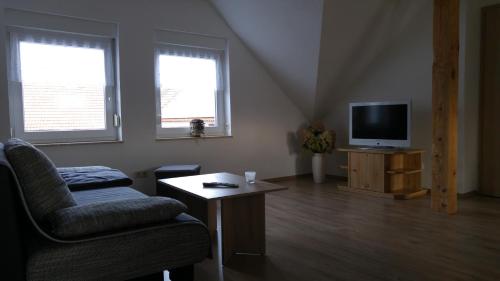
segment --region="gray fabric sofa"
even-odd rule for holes
[[[33,215],[14,169],[4,151],[4,145],[0,143],[0,212],[4,226],[1,244],[3,260],[9,260],[8,266],[4,266],[2,275],[5,280],[86,280],[129,280],[151,275],[157,276],[162,281],[162,270],[169,270],[171,280],[193,280],[193,264],[204,260],[210,253],[210,236],[205,226],[196,219],[184,213],[179,214],[171,219],[162,221],[149,221],[145,224],[135,220],[133,225],[122,225],[116,229],[66,238],[55,235],[47,224],[43,223]],[[128,208],[125,199],[141,203],[134,206],[142,206],[148,203],[148,196],[129,187],[102,187],[70,192],[74,204],[69,208],[84,209],[83,216],[98,218],[100,212],[114,211]],[[96,206],[99,211],[92,213],[92,206]],[[160,205],[166,200],[158,199]],[[153,204],[152,210],[159,207]],[[66,216],[72,212],[65,212]],[[75,214],[82,215],[82,211]]]

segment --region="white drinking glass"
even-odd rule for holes
[[[255,183],[256,173],[255,171],[245,171],[245,176],[246,182],[251,184]]]

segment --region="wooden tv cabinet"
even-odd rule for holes
[[[426,195],[428,190],[421,187],[422,167],[422,155],[425,151],[418,149],[371,149],[350,147],[336,149],[339,151],[348,153],[348,164],[340,167],[347,170],[348,177],[348,181],[346,185],[338,185],[340,190],[371,194],[373,195],[397,199],[410,199]]]

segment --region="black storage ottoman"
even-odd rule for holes
[[[201,166],[197,164],[192,164],[194,165],[166,165],[162,166],[154,171],[156,179],[160,179],[180,177],[186,176],[199,175],[201,170]]]
[[[156,180],[157,194],[163,196],[174,197],[172,196],[167,196],[173,194],[166,193],[164,187],[162,191],[161,184],[157,182],[160,179],[172,178],[188,176],[199,175],[201,171],[201,166],[197,164],[193,164],[189,165],[165,165],[160,167],[154,171],[155,176]]]

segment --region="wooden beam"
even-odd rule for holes
[[[457,111],[458,89],[459,43],[459,0],[434,0],[434,27],[433,42],[434,52],[433,75],[433,143],[432,192],[432,208],[437,211],[445,212],[452,214],[457,212],[457,183],[456,179],[457,161]]]

